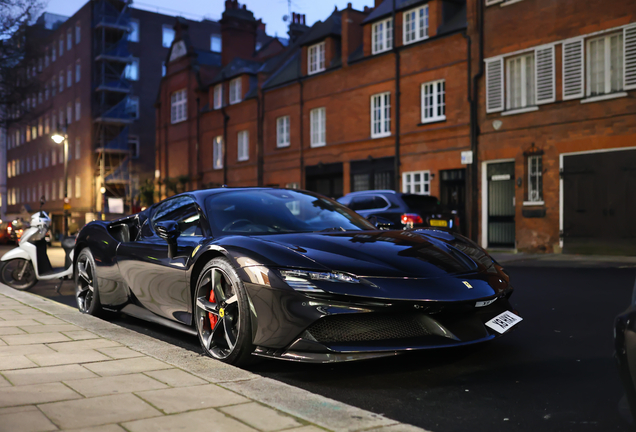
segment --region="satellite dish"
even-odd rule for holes
[[[289,20],[289,16],[288,15],[284,15],[283,17],[283,21],[286,22]]]

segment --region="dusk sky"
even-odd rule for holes
[[[224,0],[146,0],[133,3],[134,7],[141,9],[150,10],[170,15],[181,15],[187,18],[200,20],[205,17],[215,20],[219,19],[224,8]],[[280,36],[286,36],[287,24],[282,20],[283,16],[288,14],[288,0],[247,0],[239,3],[246,3],[248,8],[254,12],[256,18],[262,18],[267,25],[267,33],[273,36],[276,32]],[[306,14],[307,24],[311,25],[318,20],[324,20],[330,15],[336,5],[341,9],[346,7],[350,1],[355,9],[363,9],[365,5],[372,6],[375,0],[291,0],[291,11]],[[87,0],[49,0],[46,11],[70,16],[74,14]]]

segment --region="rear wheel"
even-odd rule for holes
[[[85,248],[80,253],[77,260],[75,275],[75,280],[76,288],[75,292],[77,304],[80,312],[95,316],[101,315],[102,310],[101,303],[100,303],[94,259],[89,249]]]
[[[0,268],[0,277],[3,283],[17,290],[27,290],[33,287],[38,281],[31,261],[19,258],[3,262]]]
[[[215,258],[204,267],[199,277],[195,293],[195,317],[198,334],[201,345],[206,354],[221,361],[239,366],[249,363],[252,358],[251,354],[254,348],[251,342],[251,325],[249,312],[248,298],[242,282],[229,262],[223,258]]]

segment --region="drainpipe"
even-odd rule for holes
[[[200,99],[198,96],[196,99],[197,116],[196,119],[196,130],[195,153],[196,157],[195,174],[195,178],[197,178],[197,185],[199,189],[201,186],[201,182],[199,178],[200,172],[200,118],[201,114],[200,107]]]
[[[392,0],[392,21],[393,43],[393,49],[395,56],[395,103],[396,107],[395,110],[396,115],[395,128],[395,145],[394,168],[394,189],[399,193],[400,175],[400,54],[396,43],[397,39],[396,28],[396,0]]]
[[[264,93],[260,87],[258,91],[257,102],[257,164],[257,184],[259,187],[263,187],[264,165],[264,160],[263,153],[264,149],[263,136],[264,108]]]
[[[303,141],[304,131],[304,109],[303,86],[304,83],[302,79],[299,79],[300,91],[300,148],[299,152],[300,162],[300,189],[306,189],[306,184],[304,170],[304,145]]]
[[[223,185],[227,185],[227,144],[227,133],[228,125],[230,118],[227,113],[224,106],[222,106],[221,111],[224,119],[223,126],[223,181]]]

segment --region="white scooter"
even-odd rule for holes
[[[47,252],[47,242],[45,238],[52,221],[45,211],[41,210],[32,216],[30,228],[24,231],[17,247],[0,257],[0,282],[18,290],[27,290],[31,288],[40,280],[49,280],[60,279],[60,284],[55,288],[58,292],[64,279],[70,279],[73,275],[73,251],[75,238],[66,238],[61,242],[66,255],[65,266],[61,268],[52,268]],[[41,206],[45,203],[42,199]]]

